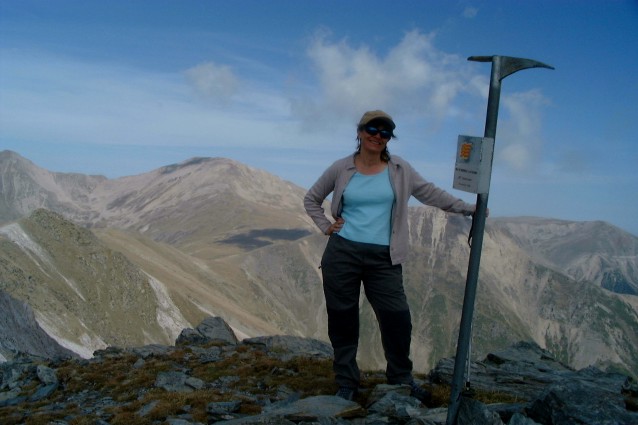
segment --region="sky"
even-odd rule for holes
[[[472,56],[507,56],[532,59],[554,67],[526,69],[503,78],[488,203],[492,217],[534,216],[577,221],[603,220],[638,236],[638,0],[468,0],[338,1],[272,0],[268,1],[136,0],[0,0],[0,150],[10,149],[49,171],[104,175],[111,178],[140,174],[194,157],[226,157],[269,172],[307,189],[335,159],[351,154],[356,149],[356,124],[366,110],[383,109],[396,120],[396,138],[389,142],[390,153],[407,159],[426,179],[468,202],[475,202],[477,195],[452,188],[458,135],[484,136],[491,63],[467,60]]]

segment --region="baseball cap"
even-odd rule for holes
[[[393,131],[396,127],[396,126],[391,116],[383,111],[379,110],[374,110],[372,111],[365,112],[361,119],[359,123],[359,127],[367,125],[370,122],[374,120],[381,120],[387,123]]]

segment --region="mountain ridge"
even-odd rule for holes
[[[49,192],[43,197],[44,185],[29,177],[29,191],[2,194],[5,215],[0,215],[0,226],[5,234],[13,223],[6,212],[24,211],[23,220],[28,220],[26,206],[47,206],[65,218],[93,233],[104,246],[126,258],[150,292],[162,287],[175,306],[164,310],[164,321],[171,311],[193,324],[210,315],[223,315],[238,334],[248,336],[287,334],[327,340],[319,264],[325,240],[305,214],[302,203],[304,190],[276,177],[228,159],[196,158],[141,174],[117,179],[69,175],[55,179],[44,170],[20,170],[0,160],[0,187],[24,188],[20,176],[44,176]],[[636,281],[635,237],[607,225],[574,223],[554,235],[546,230],[557,222],[550,219],[488,219],[475,316],[474,348],[477,356],[528,338],[562,356],[561,360],[576,367],[600,364],[638,372],[638,360],[631,347],[638,346],[638,337],[630,330],[638,325],[636,296],[608,291],[592,278],[614,273],[631,289]],[[430,369],[437,360],[453,353],[456,342],[469,249],[466,242],[471,220],[422,206],[409,208],[411,256],[404,266],[405,284],[414,320],[413,355],[418,370]],[[384,362],[374,315],[365,301],[362,306],[361,363],[378,369]],[[607,245],[590,244],[590,252],[571,248],[563,242],[581,236],[583,226],[603,227],[595,237],[605,239],[605,230],[623,243],[625,258]],[[592,251],[607,260],[594,269],[586,259]],[[20,268],[39,267],[25,258],[34,253],[22,248]],[[552,263],[552,249],[562,253],[563,264]],[[16,243],[5,236],[3,241],[17,257]],[[156,296],[151,308],[161,312],[160,297]],[[524,238],[544,234],[535,245]],[[51,181],[65,181],[64,186],[50,187]],[[59,199],[75,199],[77,203],[60,203]],[[31,308],[46,311],[46,303]],[[24,167],[37,167],[25,159]],[[156,316],[153,328],[161,327]]]
[[[538,260],[551,267],[565,272],[574,279],[591,281],[613,292],[638,295],[638,281],[625,277],[638,275],[635,259],[638,255],[638,238],[612,225],[601,221],[572,222],[565,220],[544,220],[543,233],[529,229],[537,219],[511,218],[498,218],[491,221],[491,228],[505,232],[513,238]],[[615,269],[616,273],[605,273],[605,266]]]

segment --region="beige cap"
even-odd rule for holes
[[[382,120],[391,126],[391,129],[394,130],[396,126],[391,116],[383,111],[379,110],[372,110],[374,111],[369,111],[364,114],[361,119],[359,123],[359,127],[367,125],[370,122],[374,120]]]

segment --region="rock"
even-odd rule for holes
[[[200,363],[204,364],[209,363],[213,363],[223,359],[222,350],[220,347],[215,346],[203,348],[198,346],[192,346],[191,349],[194,354],[199,358]]]
[[[623,382],[622,389],[622,393],[634,397],[638,397],[638,381],[637,381],[631,377],[626,377],[625,381]]]
[[[29,353],[35,356],[51,358],[62,357],[62,358],[79,357],[75,353],[61,346],[42,329],[35,318],[35,313],[27,303],[13,297],[4,290],[0,290],[0,324],[0,358],[4,360],[13,360],[17,353]]]
[[[592,366],[574,372],[573,376],[565,376],[567,378],[579,381],[587,382],[595,386],[615,394],[622,393],[626,384],[631,378],[618,373],[608,372],[604,372],[597,368]]]
[[[479,390],[492,391],[496,389],[500,392],[510,394],[526,400],[531,400],[540,394],[548,384],[559,381],[574,374],[574,370],[556,360],[549,352],[530,342],[520,342],[505,350],[488,354],[483,361],[471,363],[470,374],[472,388]],[[434,382],[451,384],[453,374],[454,358],[440,360],[430,374],[430,379]]]
[[[393,391],[387,393],[379,400],[374,403],[368,408],[368,412],[384,417],[387,417],[402,422],[406,421],[413,417],[419,416],[420,410],[422,406],[421,402],[417,399],[403,393]],[[407,392],[409,393],[409,388]]]
[[[406,385],[398,385],[380,384],[375,387],[367,397],[368,401],[367,408],[383,398],[390,393],[396,393],[401,394],[405,396],[409,396],[411,392],[410,386]]]
[[[18,385],[19,379],[24,372],[28,369],[29,365],[28,360],[19,358],[9,362],[4,363],[0,363],[0,390],[4,390],[8,388],[13,388]]]
[[[627,412],[622,395],[594,383],[580,380],[563,380],[548,387],[539,398],[534,401],[528,411],[527,416],[539,423],[557,425],[580,424],[613,425],[638,424],[638,412]]]
[[[148,358],[152,356],[163,356],[175,351],[175,347],[164,346],[157,344],[150,344],[140,347],[134,347],[127,350],[131,352],[139,357],[143,360]]]
[[[158,399],[153,401],[143,406],[136,412],[137,416],[144,417],[148,415],[159,403]]]
[[[48,384],[40,387],[36,390],[36,392],[29,397],[29,401],[32,402],[39,401],[47,398],[56,391],[58,387],[58,382],[52,384]]]
[[[210,420],[216,421],[229,420],[236,418],[235,412],[238,412],[241,406],[241,401],[231,401],[227,402],[212,402],[207,405],[207,411]]]
[[[482,362],[472,362],[470,375],[472,388],[485,391],[495,391],[519,397],[523,402],[529,402],[532,407],[521,408],[521,404],[512,406],[511,410],[498,412],[501,418],[510,418],[527,412],[526,416],[539,423],[552,425],[572,423],[597,425],[606,424],[629,424],[628,418],[638,424],[635,414],[626,409],[623,394],[630,380],[626,375],[601,371],[593,366],[576,371],[557,361],[549,352],[530,342],[520,342],[505,350],[488,354]],[[440,361],[430,375],[431,381],[451,383],[453,367],[453,358]],[[612,422],[599,422],[606,419]]]
[[[57,379],[55,370],[43,365],[38,365],[36,369],[37,376],[40,381],[46,385],[54,384],[58,384],[58,379]]]
[[[175,343],[176,346],[181,346],[195,344],[201,344],[207,341],[201,334],[194,329],[190,328],[186,328],[182,330]]]
[[[238,340],[234,332],[228,324],[220,317],[209,317],[205,319],[197,326],[196,330],[209,341],[220,341],[227,344],[236,345]]]
[[[203,381],[199,379],[191,377],[182,372],[171,371],[169,372],[162,372],[158,373],[155,383],[155,386],[170,392],[191,392],[194,390],[203,388],[205,385]]]
[[[529,405],[529,403],[495,403],[487,405],[487,408],[491,411],[496,413],[504,422],[508,423],[514,415],[518,414],[520,415],[524,415],[526,409]]]
[[[167,424],[168,425],[194,425],[194,423],[190,421],[190,420],[179,418],[170,418],[166,420]],[[199,422],[195,424],[200,424]]]
[[[326,358],[333,357],[333,351],[330,344],[315,339],[291,336],[278,335],[276,336],[266,336],[243,339],[243,343],[251,345],[263,346],[267,351],[278,350],[282,351],[281,359],[285,361],[292,357],[299,356]]]
[[[3,401],[0,401],[0,408],[10,406],[16,406],[26,402],[29,399],[25,396],[17,396],[9,398],[8,398]]]
[[[536,422],[520,413],[515,413],[511,418],[509,422],[508,421],[508,425],[541,425]]]
[[[505,425],[499,416],[499,415],[491,411],[482,403],[476,400],[462,397],[459,406],[457,421],[457,425]]]
[[[201,322],[194,330],[189,328],[182,330],[176,341],[176,346],[189,345],[199,345],[214,342],[219,342],[227,344],[236,345],[238,340],[235,334],[228,324],[221,317],[208,317]]]
[[[296,425],[295,422],[289,420],[282,417],[276,416],[271,417],[269,416],[252,416],[235,419],[221,422],[226,425]]]
[[[207,412],[217,414],[221,413],[225,414],[237,412],[241,406],[241,401],[232,401],[230,402],[212,402],[207,405]]]
[[[196,378],[192,377],[188,377],[185,381],[184,384],[188,387],[193,388],[191,389],[198,390],[204,388],[205,384],[201,379]]]
[[[125,351],[123,348],[115,346],[109,346],[103,349],[95,350],[93,354],[93,360],[99,360],[111,358],[117,358],[121,356]]]
[[[17,387],[9,390],[10,391],[5,391],[0,393],[0,407],[9,400],[11,400],[17,398],[21,392],[21,388]]]
[[[280,409],[271,410],[268,415],[275,416],[280,416],[296,422],[301,421],[314,421],[321,417],[331,417],[352,418],[365,416],[365,410],[357,403],[352,401],[348,401],[336,396],[315,396],[299,400],[287,406]]]

